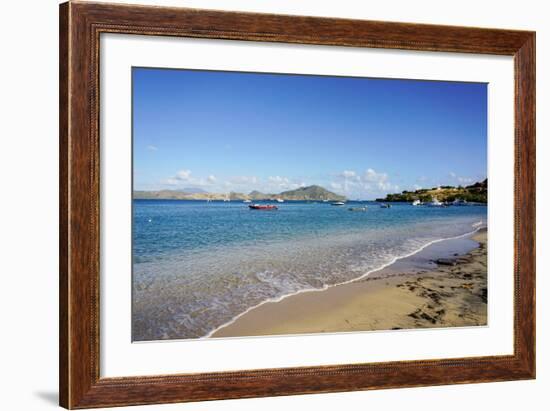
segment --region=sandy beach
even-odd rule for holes
[[[487,325],[487,229],[482,229],[469,238],[434,244],[414,255],[400,260],[390,266],[354,282],[329,288],[323,291],[306,292],[290,296],[278,302],[269,302],[253,309],[226,326],[217,330],[211,337],[223,337],[363,331],[444,327]],[[456,250],[469,250],[464,253]]]

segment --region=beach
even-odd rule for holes
[[[277,302],[268,302],[250,310],[214,332],[211,337],[226,337],[366,331],[447,327],[480,326],[487,324],[487,232],[484,227],[468,237],[432,244],[414,255],[406,257],[359,280],[318,291],[309,291],[289,296]]]

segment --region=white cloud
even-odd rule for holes
[[[393,192],[398,190],[399,186],[390,182],[389,174],[382,172],[378,172],[371,168],[367,168],[363,173],[358,173],[353,170],[344,170],[336,175],[337,181],[330,182],[330,187],[334,190],[347,195],[358,196],[362,196],[384,194],[388,192]]]
[[[268,193],[278,193],[307,186],[305,182],[299,179],[276,175],[263,179],[253,175],[243,175],[224,178],[220,178],[212,174],[204,176],[196,176],[188,169],[181,169],[173,175],[161,181],[160,184],[167,186],[192,187],[202,188],[210,192],[225,192],[229,191],[246,192],[257,190]]]
[[[183,183],[189,183],[191,179],[191,171],[189,170],[180,170],[173,176],[166,179],[162,181],[162,184],[169,185],[179,185]]]
[[[162,181],[161,184],[168,185],[185,185],[198,187],[207,186],[211,186],[216,183],[217,179],[214,175],[210,175],[205,178],[197,178],[193,177],[191,171],[187,169],[183,169],[178,171],[175,175],[168,178]]]
[[[475,181],[474,178],[467,176],[462,176],[458,175],[454,172],[450,172],[449,175],[450,177],[461,185],[470,184],[474,182]]]
[[[236,176],[232,177],[228,180],[231,184],[240,185],[253,184],[257,184],[259,180],[258,177],[254,176]]]
[[[345,178],[352,178],[357,176],[356,172],[351,170],[345,170],[339,175]]]
[[[268,181],[275,184],[285,184],[289,183],[289,179],[285,177],[275,176],[270,176],[269,178],[268,176]]]
[[[370,168],[365,171],[365,172],[363,176],[364,180],[371,182],[384,182],[388,180],[388,176],[387,173],[379,173],[374,170],[374,169]]]
[[[191,171],[189,170],[185,170],[185,169],[177,172],[175,178],[182,181],[186,181],[190,180],[191,175]]]
[[[457,180],[462,184],[469,184],[474,182],[474,179],[469,177],[457,177]]]
[[[339,183],[335,183],[341,188],[334,188],[335,190],[339,190],[347,193],[354,190],[354,188],[360,180],[360,176],[358,176],[356,172],[352,170],[345,170],[337,174],[337,178],[342,181]]]
[[[367,187],[371,188],[375,187],[382,191],[397,190],[399,186],[392,184],[389,180],[388,173],[378,173],[373,168],[367,169],[362,177],[362,181],[364,182]]]
[[[291,179],[287,177],[279,176],[269,176],[267,179],[267,183],[264,188],[265,191],[269,191],[274,192],[282,191],[291,190],[306,186],[305,182],[295,179]]]
[[[145,148],[147,148],[147,150],[152,151],[156,151],[159,149],[155,146],[153,145],[149,145]]]

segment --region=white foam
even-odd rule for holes
[[[227,322],[209,332],[204,337],[198,337],[202,339],[211,337],[218,331],[236,322],[240,318],[249,312],[267,303],[274,303],[279,302],[291,296],[309,292],[320,292],[332,287],[339,286],[347,284],[364,279],[371,274],[386,268],[390,266],[399,260],[415,255],[429,246],[444,241],[453,240],[463,238],[472,235],[484,227],[483,225],[483,221],[480,221],[471,225],[476,228],[475,230],[457,236],[439,239],[430,241],[414,251],[397,257],[395,257],[388,262],[374,269],[370,270],[359,277],[342,282],[330,285],[325,285],[321,288],[312,288],[304,289],[275,298],[267,299],[254,306],[250,307]]]
[[[483,223],[484,222],[480,220],[479,222],[475,223],[472,224],[472,227],[478,227],[482,225]]]

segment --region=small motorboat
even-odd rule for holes
[[[284,201],[284,199],[278,198],[275,200],[279,203],[283,203]]]
[[[368,210],[369,209],[365,206],[363,207],[352,207],[348,208],[349,211],[360,212],[364,212]]]
[[[383,203],[379,206],[382,208],[391,208],[391,205],[389,204]]]
[[[468,200],[459,199],[455,199],[451,204],[454,206],[465,206],[469,205],[467,201]]]
[[[421,201],[418,199],[417,199],[413,201],[412,204],[414,206],[418,206],[423,205],[422,201]]]
[[[339,202],[334,202],[330,204],[333,206],[341,206],[345,205],[345,202],[337,201]]]
[[[446,207],[446,205],[438,200],[437,198],[433,197],[432,196],[432,201],[426,205],[430,206],[428,207]]]
[[[247,199],[242,202],[244,203],[251,203],[252,201],[248,199]]]
[[[249,208],[255,210],[277,210],[278,208],[278,207],[274,205],[264,204],[266,205],[258,204],[251,204],[250,206],[249,204]]]

